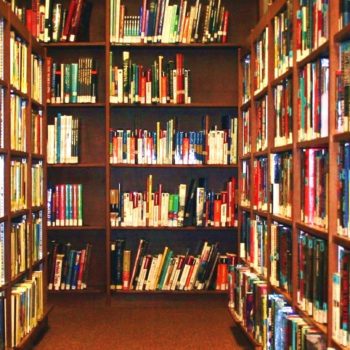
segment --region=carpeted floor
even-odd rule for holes
[[[106,305],[105,298],[100,296],[74,295],[56,295],[48,300],[55,306],[49,317],[50,328],[39,344],[34,349],[39,350],[85,350],[100,349],[117,350],[150,349],[158,350],[167,349],[199,349],[203,350],[250,349],[249,344],[238,328],[236,328],[226,308],[228,297],[220,295],[138,295],[118,295],[113,297],[111,305]]]

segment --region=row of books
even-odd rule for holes
[[[3,217],[5,214],[5,157],[4,155],[0,155],[0,217]]]
[[[243,160],[242,163],[241,185],[241,195],[240,202],[242,206],[250,206],[251,202],[251,190],[252,192],[251,185],[251,165],[249,160]]]
[[[250,108],[245,111],[242,111],[242,141],[243,145],[242,150],[243,155],[249,154],[251,151],[251,139],[250,120]]]
[[[305,149],[301,154],[301,213],[302,221],[307,224],[314,225],[324,228],[328,228],[328,177],[329,173],[328,158],[328,151],[325,149],[319,149],[311,148],[309,149]]]
[[[265,157],[260,157],[253,160],[253,181],[254,181],[252,189],[252,202],[253,208],[258,210],[265,211],[269,211],[269,203],[270,189],[268,175],[268,159]]]
[[[35,207],[43,205],[44,197],[44,191],[43,187],[44,177],[43,163],[44,162],[40,161],[39,162],[32,164],[31,174],[32,194],[32,206]]]
[[[165,64],[164,56],[158,56],[153,62],[151,69],[140,64],[133,63],[130,57],[130,52],[123,50],[122,59],[122,65],[114,65],[113,52],[110,53],[111,57],[110,60],[111,64],[110,69],[110,103],[117,103],[164,104],[168,103],[177,104],[187,104],[191,103],[190,88],[191,84],[190,69],[185,69],[184,62],[184,55],[180,53],[176,54],[175,60],[169,59]]]
[[[83,188],[82,184],[57,184],[54,186],[49,186],[47,193],[47,222],[48,226],[83,226]]]
[[[70,164],[74,163],[78,163],[79,159],[79,119],[70,115],[63,115],[59,112],[54,119],[54,124],[48,125],[47,159],[48,164],[55,164],[66,163]]]
[[[336,130],[339,132],[345,132],[350,131],[350,111],[349,104],[350,94],[349,95],[350,88],[349,78],[350,76],[350,67],[349,63],[350,57],[350,41],[345,41],[340,43],[339,44],[339,69],[336,73]]]
[[[45,17],[47,25],[45,27],[43,41],[48,42],[63,42],[67,41],[71,42],[80,41],[88,41],[89,37],[89,25],[92,8],[92,2],[85,0],[71,0],[68,7],[68,3],[55,3],[51,0],[46,0],[46,4],[44,5],[50,7],[47,9],[45,8]]]
[[[297,60],[298,62],[311,53],[311,51],[321,46],[329,38],[329,7],[328,0],[302,0],[300,3],[300,7],[297,11],[296,16],[297,16],[296,27],[294,32],[297,33],[296,38]]]
[[[1,45],[0,50],[0,79],[4,80],[4,45]],[[0,22],[0,42],[3,43],[4,41],[4,21],[1,17]]]
[[[237,164],[237,118],[233,118],[225,115],[222,120],[222,131],[215,125],[213,129],[207,130],[206,125],[204,130],[196,131],[175,131],[176,120],[172,119],[167,122],[165,129],[161,129],[161,123],[157,122],[156,127],[156,131],[151,131],[140,129],[133,130],[127,129],[110,129],[110,142],[109,146],[110,158],[110,163],[115,164]]]
[[[338,200],[337,202],[339,207],[338,211],[337,226],[337,233],[342,236],[349,237],[350,239],[350,219],[349,215],[350,207],[350,144],[346,143],[339,146],[338,167]]]
[[[280,76],[285,73],[288,69],[292,67],[293,63],[293,44],[292,40],[293,26],[293,21],[292,17],[293,11],[293,0],[288,0],[287,3],[286,9],[274,17],[274,53],[274,77],[276,78]]]
[[[38,270],[33,272],[30,279],[25,279],[21,282],[13,286],[11,290],[11,338],[9,342],[9,347],[17,347],[21,342],[21,340],[35,328],[42,317],[44,312],[44,279],[42,270]]]
[[[350,252],[349,250],[339,246],[338,249],[338,264],[336,272],[333,275],[332,283],[333,297],[333,329],[332,334],[334,339],[340,344],[345,347],[350,346],[350,321],[349,317],[350,297],[350,286],[349,282],[350,272]]]
[[[300,106],[298,113],[298,141],[305,141],[312,140],[319,137],[324,137],[328,136],[329,110],[328,106],[329,92],[329,58],[322,58],[306,65],[299,71],[299,83],[298,106]]]
[[[328,250],[327,243],[324,239],[317,238],[305,232],[300,231],[298,237],[298,263],[297,267],[298,271],[297,300],[298,306],[317,322],[325,324],[327,323],[327,316],[328,302],[327,297],[328,293],[327,288],[324,287],[324,282],[328,280],[327,262],[328,256]]]
[[[11,211],[16,211],[26,209],[27,205],[27,176],[28,172],[27,168],[28,168],[26,159],[17,160],[13,159],[10,165],[10,189],[11,207]]]
[[[97,103],[97,93],[98,89],[97,84],[97,70],[96,59],[89,57],[83,57],[79,58],[77,63],[61,63],[53,62],[53,58],[49,57],[47,59],[47,88],[46,97],[48,103]]]
[[[292,227],[276,222],[272,222],[270,232],[270,281],[271,285],[275,286],[283,290],[292,295]]]
[[[235,266],[229,266],[229,307],[237,319],[240,320],[247,331],[263,349],[279,349],[296,348],[296,344],[304,344],[300,349],[326,349],[326,340],[323,334],[317,329],[311,326],[294,311],[292,307],[288,306],[282,295],[269,293],[267,283],[262,280],[246,266],[239,264]]]
[[[112,227],[122,226],[151,227],[211,226],[218,227],[227,227],[236,226],[236,222],[235,211],[236,207],[235,200],[235,187],[236,181],[234,176],[227,182],[223,191],[217,192],[208,189],[207,178],[192,179],[190,185],[182,184],[179,185],[178,193],[173,193],[165,192],[162,184],[158,184],[158,190],[153,193],[152,175],[149,175],[147,179],[146,190],[142,192],[136,191],[122,191],[120,182],[117,189],[111,189],[110,194],[110,218]]]
[[[185,290],[183,291],[208,289],[223,290],[228,290],[228,265],[235,263],[236,256],[230,253],[224,254],[220,254],[218,247],[218,243],[211,243],[207,241],[201,242],[197,251],[191,254],[188,248],[184,254],[176,254],[167,246],[164,247],[163,253],[155,254],[148,253],[149,241],[144,239],[140,239],[137,252],[136,252],[133,265],[131,265],[131,251],[125,247],[127,243],[125,239],[118,239],[115,241],[111,242],[110,249],[111,259],[111,283],[110,288],[113,290],[144,290],[148,291],[161,290]]]
[[[30,266],[31,262],[31,256],[30,251],[31,247],[30,242],[30,229],[28,219],[26,215],[14,219],[11,225],[10,239],[11,243],[11,278],[15,278],[19,274],[25,271]]]
[[[0,86],[0,147],[3,148],[4,148],[4,129],[5,111],[5,90],[4,88]]]
[[[16,94],[10,94],[10,126],[11,138],[10,136],[11,144],[11,150],[21,151],[25,152],[27,149],[27,140],[26,136],[27,124],[27,100],[22,98]]]
[[[41,104],[43,103],[43,83],[44,79],[43,70],[43,61],[41,57],[33,54],[31,54],[31,98],[35,100],[37,102]]]
[[[242,104],[243,104],[250,100],[251,96],[251,90],[250,92],[251,86],[251,58],[250,54],[247,54],[243,59],[241,63],[242,69]]]
[[[268,26],[263,31],[260,37],[255,44],[255,54],[254,71],[253,84],[255,93],[260,91],[267,86],[268,76]]]
[[[263,276],[267,278],[268,250],[268,228],[266,219],[256,215],[254,219],[250,219],[249,213],[243,212],[242,216],[241,229],[241,236],[240,249],[240,257],[245,259],[246,263],[256,271]]]
[[[91,259],[92,250],[92,246],[89,242],[82,249],[74,248],[71,243],[64,243],[51,240],[49,250],[49,262],[48,269],[49,273],[48,288],[50,290],[80,290],[87,289],[88,285],[88,277]]]
[[[11,30],[10,37],[10,82],[13,87],[25,94],[28,92],[28,82],[27,65],[28,49],[27,44],[12,31]]]
[[[271,197],[271,210],[274,215],[277,215],[290,218],[292,217],[292,206],[293,172],[293,158],[291,152],[281,152],[283,153],[271,154],[270,157],[270,165],[271,189],[272,192]]]
[[[32,110],[31,129],[32,153],[36,154],[41,155],[43,154],[43,114],[42,110],[37,110],[39,111]]]
[[[3,223],[0,223],[0,284],[1,286],[5,284],[6,280],[5,263],[5,222],[1,222]],[[1,314],[0,316],[1,318]]]
[[[266,94],[265,96],[257,101],[256,101],[255,105],[256,123],[256,151],[262,151],[267,149],[268,143],[268,98]]]
[[[38,261],[42,259],[43,257],[43,213],[44,212],[41,211],[34,213],[32,215],[32,228],[31,235],[32,239],[31,250],[31,258],[33,263]]]
[[[274,106],[275,126],[274,143],[275,147],[283,146],[292,143],[293,139],[293,90],[292,79],[286,79],[279,84],[274,88]]]
[[[222,5],[220,0],[197,0],[195,5],[191,5],[190,1],[182,1],[176,4],[169,5],[169,1],[151,0],[144,0],[141,6],[139,15],[135,16],[126,16],[127,7],[122,5],[120,0],[111,0],[110,29],[110,42],[115,43],[188,43],[199,42],[206,43],[217,42],[225,43],[227,40],[229,11]]]

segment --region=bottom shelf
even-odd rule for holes
[[[228,308],[228,310],[232,318],[236,324],[242,331],[244,334],[249,340],[252,345],[255,349],[261,349],[263,348],[261,344],[260,344],[256,341],[251,333],[249,333],[237,316],[234,310]]]
[[[48,304],[47,309],[42,318],[38,322],[37,326],[28,334],[23,338],[21,342],[15,349],[32,349],[34,346],[43,335],[48,329],[48,317],[50,312],[52,311],[53,307],[53,306]]]
[[[110,291],[112,295],[121,294],[167,294],[182,295],[189,294],[187,295],[212,294],[223,295],[227,295],[227,291],[206,290],[193,290],[189,291],[175,290],[157,290],[153,291],[137,290],[110,290]]]

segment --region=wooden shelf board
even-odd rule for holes
[[[11,150],[10,153],[11,156],[16,157],[26,158],[30,155],[29,154],[28,152],[13,150]]]
[[[31,207],[31,211],[34,212],[40,211],[45,209],[45,206],[43,205],[39,206],[35,206]]]
[[[253,213],[256,215],[262,216],[266,218],[268,218],[269,214],[269,212],[268,211],[264,211],[257,209],[253,209]]]
[[[106,43],[102,41],[93,41],[89,42],[57,42],[45,43],[44,46],[48,48],[48,49],[52,47],[57,48],[66,48],[73,47],[71,48],[88,47],[105,47],[106,45]]]
[[[44,48],[41,42],[39,43],[37,39],[32,35],[31,36],[32,52],[37,55],[41,57],[42,59],[45,55],[45,53]]]
[[[332,339],[332,346],[336,348],[338,350],[349,350],[349,347],[345,346],[344,346],[339,343],[333,338]]]
[[[99,225],[93,226],[49,226],[48,224],[47,229],[49,231],[54,231],[58,230],[63,231],[68,231],[72,230],[77,231],[88,231],[99,230],[103,230],[106,228],[103,226],[97,226]]]
[[[266,87],[259,89],[259,90],[254,92],[253,100],[255,101],[258,100],[265,95],[267,95],[268,91],[268,86],[264,86]]]
[[[284,73],[277,77],[273,79],[270,85],[274,87],[277,85],[278,85],[284,81],[285,79],[290,78],[292,77],[293,73],[293,69],[294,68],[290,67]]]
[[[233,109],[238,107],[234,105],[221,104],[217,103],[201,103],[179,104],[144,104],[118,103],[110,103],[111,108],[226,108]]]
[[[232,318],[236,324],[242,331],[247,338],[248,338],[252,345],[255,349],[263,349],[263,346],[257,342],[251,333],[247,331],[247,330],[233,309],[228,308],[228,310]]]
[[[287,144],[287,145],[272,147],[271,149],[271,153],[279,153],[291,151],[293,150],[293,145],[291,144]]]
[[[350,24],[349,24],[344,27],[345,28],[340,29],[337,33],[335,33],[334,37],[334,41],[339,43],[343,41],[348,40],[350,37]]]
[[[287,302],[291,305],[292,305],[292,296],[286,291],[281,289],[281,288],[274,286],[270,284],[270,289],[274,292],[282,295]]]
[[[334,235],[333,238],[334,242],[339,245],[344,247],[350,249],[350,238],[338,235]]]
[[[2,217],[0,217],[0,223],[3,222],[7,221],[8,220],[8,216],[6,215]]]
[[[246,154],[238,158],[241,160],[250,160],[251,156],[251,153],[250,152]]]
[[[235,43],[179,43],[111,43],[111,49],[120,47],[135,48],[177,48],[175,49],[184,48],[206,48],[204,49],[217,48],[238,49],[240,45]]]
[[[325,137],[316,139],[313,140],[297,142],[297,148],[323,148],[328,147],[328,137]]]
[[[81,163],[69,164],[65,164],[61,163],[63,164],[48,164],[47,167],[50,168],[90,168],[105,168],[105,164],[101,163]]]
[[[22,98],[27,100],[29,99],[29,95],[26,93],[24,93],[16,88],[11,84],[10,85],[10,89],[11,93],[13,93],[18,96]]]
[[[112,295],[125,294],[143,294],[147,295],[154,294],[179,295],[183,295],[188,294],[186,295],[213,294],[218,294],[220,295],[229,293],[227,292],[229,291],[206,290],[192,290],[188,291],[182,290],[154,290],[150,291],[142,290],[118,290],[110,289],[110,291]]]
[[[113,168],[225,168],[229,169],[236,168],[239,166],[235,164],[230,165],[212,164],[202,164],[204,165],[196,164],[166,164],[162,165],[152,164],[111,164],[109,165]]]
[[[120,231],[124,230],[137,231],[141,230],[150,231],[168,230],[169,231],[204,231],[202,230],[208,231],[212,231],[233,230],[238,228],[235,226],[224,227],[202,226],[195,226],[177,227],[165,226],[149,227],[119,226],[117,227],[111,227],[112,232],[113,231]]]
[[[93,108],[105,107],[105,103],[49,103],[48,102],[47,107],[52,108],[80,108],[84,107]]]
[[[51,305],[49,308],[48,306],[46,311],[42,317],[38,322],[37,326],[31,330],[29,334],[28,334],[21,340],[20,344],[15,347],[14,349],[31,349],[35,343],[38,337],[39,338],[48,328],[48,316],[51,311],[52,311],[53,307]]]
[[[261,157],[267,157],[268,155],[268,151],[266,150],[261,151],[253,152],[253,156],[254,158]]]
[[[239,260],[248,267],[249,267],[250,271],[257,275],[261,281],[268,283],[267,279],[262,273],[255,269],[255,268],[251,263],[246,260],[246,258],[240,257]]]
[[[246,102],[242,103],[242,105],[240,107],[241,110],[247,110],[251,105],[251,99],[247,100]]]
[[[247,211],[251,212],[249,211],[251,211],[251,207],[249,206],[242,205],[240,204],[239,206],[242,210]]]
[[[45,155],[33,153],[31,155],[32,159],[40,160],[44,160],[45,157],[43,156]]]
[[[4,1],[0,1],[0,12],[1,16],[0,17],[7,20],[8,19],[9,7],[10,9],[9,3],[8,3]]]
[[[325,240],[327,240],[329,239],[329,235],[327,230],[320,227],[316,226],[309,225],[302,222],[296,222],[296,225],[299,230],[302,230],[306,232],[316,236]]]
[[[36,107],[42,109],[44,109],[44,105],[41,103],[32,98],[31,99],[32,106],[34,105]]]
[[[291,218],[285,217],[279,215],[271,214],[271,219],[278,222],[291,226],[293,222]]]
[[[312,325],[316,328],[322,333],[326,336],[327,336],[327,326],[319,323],[317,322],[310,316],[305,312],[297,305],[295,308],[295,309],[306,322]]]
[[[350,132],[346,132],[342,133],[339,133],[334,135],[333,137],[333,141],[336,142],[350,142]]]
[[[320,57],[328,57],[328,55],[327,51],[329,51],[329,40],[328,40],[322,44],[322,45],[315,49],[308,55],[299,61],[297,61],[297,65],[299,69],[300,68],[308,63],[309,63],[315,60]]]
[[[29,213],[29,209],[20,209],[22,210],[12,211],[10,215],[11,219],[19,217],[24,215],[28,215]]]
[[[17,274],[16,276],[12,277],[11,278],[11,285],[15,285],[16,284],[29,272],[29,268],[26,269],[26,270]]]
[[[8,151],[6,148],[0,148],[0,154],[6,154]]]
[[[0,80],[0,87],[7,87],[8,85],[8,84],[5,80],[1,79]]]

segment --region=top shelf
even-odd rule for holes
[[[350,24],[349,24],[337,32],[334,36],[334,41],[337,42],[341,42],[350,39]]]

